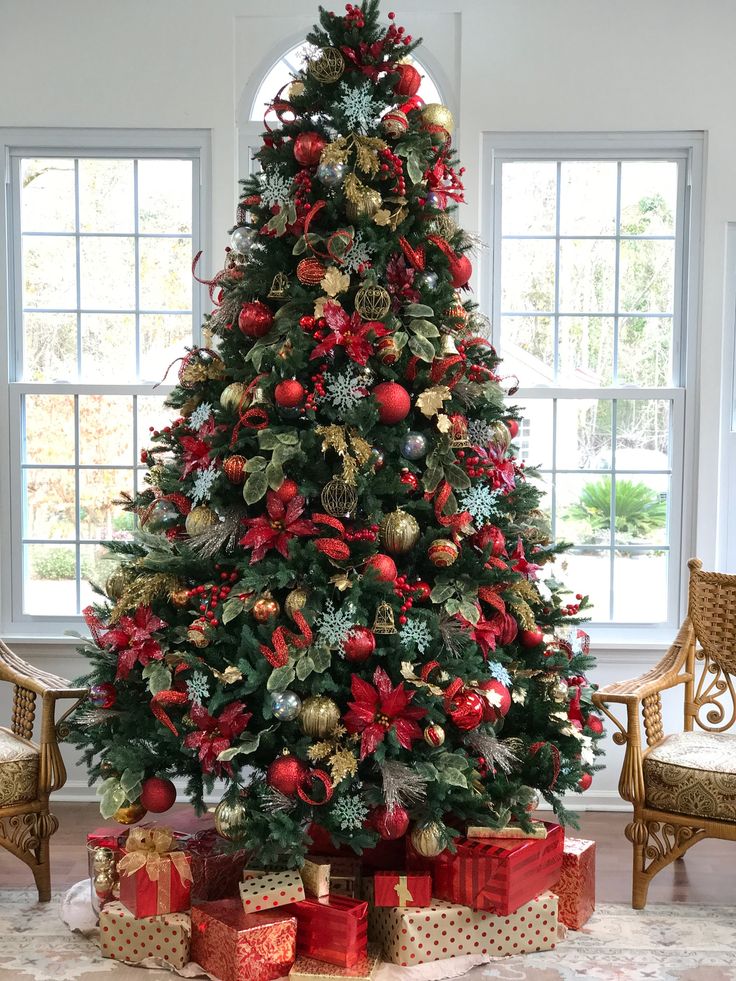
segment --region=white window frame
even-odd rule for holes
[[[675,302],[673,313],[673,382],[671,387],[647,389],[632,386],[569,388],[550,386],[520,387],[513,400],[521,405],[532,399],[576,398],[601,399],[658,398],[672,402],[670,451],[671,455],[670,538],[667,621],[663,623],[591,623],[589,629],[595,641],[608,649],[662,647],[670,642],[686,606],[686,578],[682,569],[695,541],[696,459],[696,400],[689,396],[696,378],[696,353],[699,323],[704,137],[700,132],[608,133],[482,133],[482,165],[481,228],[483,240],[492,244],[481,266],[480,302],[492,319],[492,341],[503,357],[500,333],[501,181],[496,179],[498,163],[525,160],[667,159],[679,162],[678,209],[676,232]],[[615,447],[612,447],[612,474],[615,469]],[[577,587],[585,592],[585,582]]]
[[[22,377],[22,278],[18,256],[21,231],[18,194],[13,182],[20,158],[37,156],[115,158],[166,158],[191,160],[193,166],[192,199],[192,257],[201,249],[210,249],[210,134],[209,130],[134,129],[0,128],[0,175],[5,193],[0,200],[0,295],[6,299],[0,310],[0,407],[0,494],[5,505],[0,508],[0,553],[6,558],[0,565],[0,628],[5,639],[20,641],[35,639],[57,641],[83,623],[81,616],[45,616],[25,614],[22,609],[22,524],[23,502],[22,447],[22,397],[31,394],[152,396],[154,383],[126,384],[34,383],[15,380]],[[193,343],[199,344],[207,290],[195,283],[192,297]],[[133,415],[133,459],[135,468],[139,451],[136,419]],[[167,394],[172,385],[159,385],[155,394]],[[75,481],[79,481],[78,459],[75,463]]]

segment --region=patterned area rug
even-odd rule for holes
[[[506,981],[694,981],[736,981],[736,908],[682,905],[652,906],[638,913],[622,905],[602,906],[582,932],[572,932],[552,951],[495,960],[490,963],[474,967],[463,976],[468,981],[499,979]],[[174,981],[176,976],[165,970],[144,970],[101,958],[95,942],[69,930],[61,920],[59,897],[48,904],[36,904],[34,892],[22,890],[0,890],[0,981]],[[450,961],[404,969],[385,966],[376,981],[424,981],[457,975]]]

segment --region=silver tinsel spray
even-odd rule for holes
[[[396,807],[416,804],[426,797],[426,781],[408,766],[400,762],[391,760],[386,760],[378,764],[378,768],[381,774],[383,785],[383,795],[387,809],[392,812]]]
[[[474,749],[478,754],[484,758],[488,767],[492,769],[497,768],[509,773],[520,760],[511,748],[498,739],[495,734],[480,730],[476,730],[469,733],[466,737],[466,743]]]

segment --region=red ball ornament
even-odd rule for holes
[[[602,720],[597,716],[593,715],[589,715],[586,720],[586,725],[596,736],[602,733],[604,728]]]
[[[379,406],[379,419],[382,424],[388,425],[400,422],[409,414],[411,407],[411,400],[408,392],[404,387],[395,382],[382,382],[375,387],[372,392]]]
[[[453,255],[448,258],[452,286],[456,289],[466,286],[471,277],[473,271],[471,262],[466,255]]]
[[[319,163],[321,154],[326,144],[326,140],[318,133],[313,131],[308,131],[299,134],[294,141],[293,148],[294,157],[298,163],[305,167],[310,167],[315,166]]]
[[[490,545],[492,546],[491,555],[497,557],[503,554],[506,544],[503,532],[497,527],[486,523],[471,539],[474,545],[479,548],[483,549]]]
[[[306,395],[306,391],[303,385],[295,379],[286,379],[276,385],[274,391],[274,396],[277,406],[284,408],[295,408],[301,405]]]
[[[384,582],[394,582],[398,574],[397,566],[391,557],[383,553],[378,553],[367,560],[365,564],[365,569],[373,568],[376,571],[378,580]]]
[[[238,317],[238,326],[242,333],[249,337],[258,338],[267,334],[273,323],[273,313],[267,306],[260,301],[251,301],[243,304]]]
[[[483,721],[493,723],[506,716],[511,706],[512,701],[510,692],[502,683],[495,679],[491,679],[482,682],[477,686],[483,702]],[[491,698],[486,697],[487,694],[495,696]]]
[[[395,364],[399,359],[401,352],[396,343],[395,338],[391,335],[380,338],[376,346],[377,355],[382,364],[389,366]]]
[[[586,791],[591,785],[593,780],[592,775],[588,773],[584,773],[581,778],[578,784],[578,789],[582,792]]]
[[[375,649],[376,645],[375,634],[367,627],[358,625],[352,628],[342,645],[344,655],[346,660],[353,663],[359,663],[365,661],[371,656]]]
[[[431,588],[429,584],[423,581],[418,581],[413,585],[412,589],[414,597],[417,602],[425,602],[430,598],[431,592]]]
[[[402,98],[409,99],[416,95],[421,85],[421,74],[412,64],[405,63],[395,65],[394,72],[399,76],[393,87],[394,93]]]
[[[447,710],[448,717],[458,729],[469,731],[478,727],[484,719],[484,701],[476,691],[470,690],[464,690],[454,696]]]
[[[140,797],[140,803],[151,813],[163,813],[172,807],[176,799],[177,793],[174,783],[170,780],[165,778],[150,777],[143,781]]]
[[[516,639],[518,632],[518,624],[515,618],[510,613],[504,613],[499,615],[499,621],[500,631],[497,636],[497,642],[498,646],[506,646],[512,643]]]
[[[288,796],[296,795],[308,772],[308,766],[302,761],[289,753],[279,757],[272,762],[268,768],[266,778],[268,785]]]
[[[506,425],[509,430],[512,439],[515,439],[518,434],[519,430],[519,426],[518,422],[514,419],[506,420]]]
[[[415,474],[411,473],[408,469],[403,469],[400,475],[400,482],[408,488],[409,488],[410,492],[416,492],[419,487],[419,481]]]
[[[239,484],[245,481],[245,474],[246,458],[240,455],[234,455],[225,459],[222,466],[223,471],[228,479],[233,483]]]
[[[542,643],[544,638],[543,632],[537,626],[534,629],[524,630],[519,635],[520,642],[523,647],[530,648],[536,647]]]
[[[294,481],[288,478],[284,480],[275,493],[279,500],[286,504],[287,504],[298,494],[299,490],[298,484]]]
[[[106,682],[91,686],[88,696],[89,700],[95,708],[108,709],[114,706],[117,696],[117,692],[114,683]]]
[[[374,810],[371,816],[371,824],[383,840],[393,840],[404,836],[409,826],[409,814],[404,808],[398,805],[390,811],[384,804]]]

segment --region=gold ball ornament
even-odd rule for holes
[[[93,857],[93,868],[96,873],[109,873],[114,871],[115,867],[115,854],[112,849],[105,847],[99,847],[94,850]]]
[[[247,820],[247,812],[244,802],[238,799],[231,801],[223,798],[217,805],[214,812],[214,819],[215,827],[219,835],[227,840],[236,841],[245,837]]]
[[[279,614],[280,610],[280,604],[269,594],[265,594],[255,601],[252,609],[252,613],[255,620],[260,623],[265,623]]]
[[[503,451],[509,447],[512,437],[508,428],[502,421],[496,421],[491,424],[492,433],[491,440],[493,444]]]
[[[295,612],[300,612],[305,606],[309,598],[310,592],[306,587],[296,587],[287,594],[284,604],[284,609],[287,615],[293,619]]]
[[[147,809],[139,802],[134,802],[120,807],[112,816],[113,821],[126,825],[133,825],[142,819],[147,814]]]
[[[245,476],[246,458],[241,455],[235,454],[224,460],[222,467],[223,471],[230,482],[234,484],[240,484],[244,482]]]
[[[224,388],[220,395],[220,403],[222,407],[230,411],[237,411],[237,410],[244,398],[246,390],[246,385],[241,382],[233,382]]]
[[[380,537],[384,547],[391,555],[404,555],[413,549],[420,537],[420,529],[415,517],[397,509],[383,518],[380,524]]]
[[[190,598],[188,589],[180,589],[172,592],[169,597],[173,605],[179,608],[183,608],[187,606]]]
[[[199,535],[206,531],[210,528],[219,523],[219,518],[217,514],[205,505],[200,505],[193,508],[187,516],[185,520],[185,528],[188,535],[193,536]]]
[[[326,484],[321,493],[321,503],[327,513],[333,517],[348,517],[353,515],[357,507],[358,501],[358,496],[356,488],[341,478],[334,478]]]
[[[109,576],[106,582],[105,589],[106,594],[110,599],[117,600],[121,599],[125,589],[135,575],[127,566],[119,565]]]
[[[330,734],[340,722],[340,711],[338,706],[331,698],[321,695],[310,696],[304,700],[298,719],[301,728],[305,734],[314,738],[322,739]]]
[[[112,869],[109,871],[101,871],[96,873],[93,879],[93,886],[96,896],[103,901],[108,901],[112,896],[113,890],[117,880]]]
[[[423,857],[428,858],[433,858],[440,854],[446,846],[446,840],[444,832],[441,825],[436,822],[430,822],[422,827],[417,827],[411,832],[410,839],[412,845],[416,852]]]
[[[423,735],[424,741],[430,746],[435,747],[439,747],[443,745],[445,741],[445,731],[443,727],[438,724],[431,724],[425,728]]]
[[[345,212],[350,221],[357,221],[363,218],[372,218],[382,206],[382,195],[376,190],[371,188],[365,187],[356,200],[347,199],[345,203]]]
[[[452,134],[454,127],[454,119],[452,114],[448,107],[439,103],[429,103],[421,111],[420,117],[422,128],[432,131],[443,131],[448,139]]]
[[[432,564],[440,568],[451,566],[457,559],[459,554],[459,548],[454,542],[448,539],[436,539],[428,548],[428,557]]]
[[[380,125],[382,131],[388,138],[393,139],[400,137],[408,130],[408,118],[405,112],[398,108],[394,108],[388,112],[382,117]]]
[[[355,310],[364,320],[380,320],[389,312],[391,305],[391,297],[387,290],[378,285],[362,286],[355,295]]]
[[[441,212],[433,217],[430,223],[430,230],[434,233],[439,235],[445,240],[450,241],[454,236],[458,230],[458,226],[451,216],[445,212]]]
[[[318,81],[324,83],[334,83],[343,75],[345,68],[345,61],[341,52],[336,47],[325,47],[317,56],[308,62],[308,72]]]

